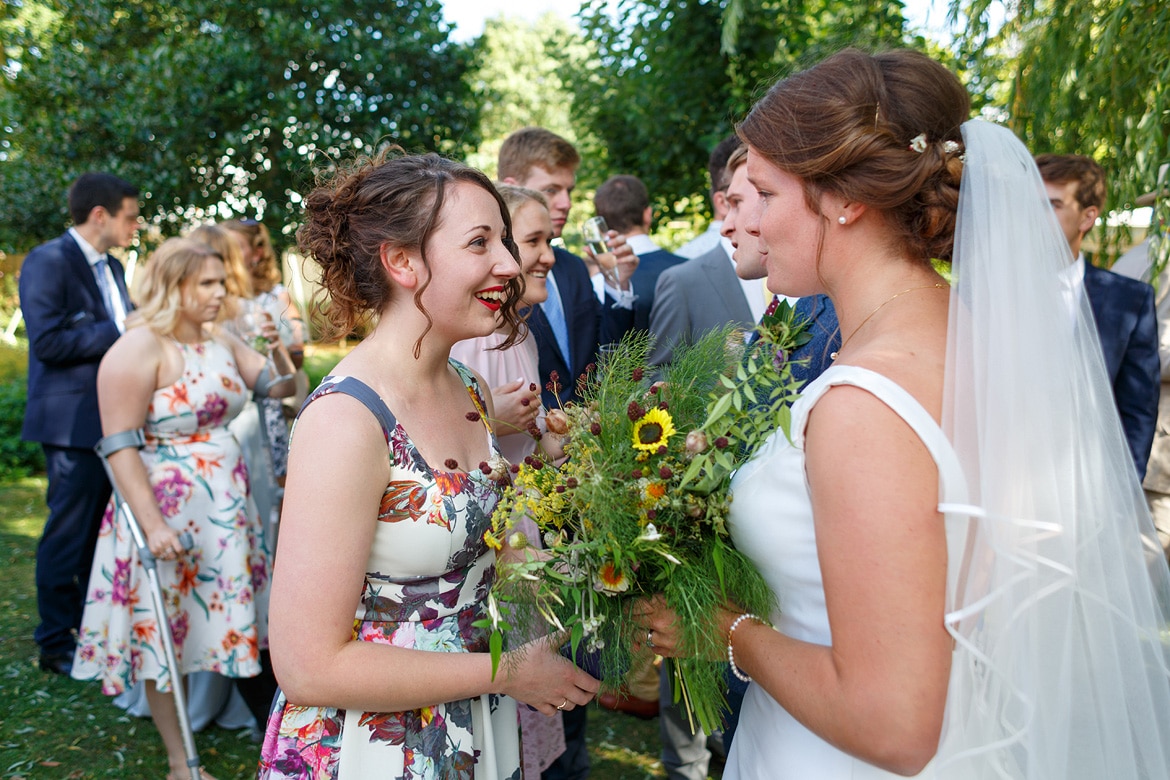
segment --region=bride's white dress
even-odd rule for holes
[[[940,470],[940,503],[963,505],[967,501],[965,480],[954,450],[935,420],[908,392],[881,374],[856,366],[832,366],[808,386],[792,408],[791,445],[782,432],[776,433],[734,477],[730,529],[735,545],[749,556],[778,596],[780,612],[770,617],[777,630],[795,639],[827,646],[832,643],[817,552],[813,516],[805,475],[803,441],[808,414],[822,395],[834,385],[852,385],[870,392],[906,421],[925,444]],[[896,776],[836,749],[800,724],[758,685],[752,684],[746,695],[723,777],[750,780],[866,780]],[[918,777],[937,778],[931,764]]]

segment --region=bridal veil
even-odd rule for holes
[[[944,425],[967,474],[971,507],[947,506],[949,569],[947,627],[956,641],[946,718],[937,764],[941,776],[951,778],[1020,778],[1051,780],[1071,778],[1170,778],[1170,577],[1121,428],[1085,294],[1062,288],[1062,272],[1069,264],[1069,247],[1057,224],[1030,153],[1009,130],[977,119],[962,126],[966,152],[956,235],[948,342]]]

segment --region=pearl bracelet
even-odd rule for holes
[[[728,630],[727,648],[728,662],[731,670],[735,677],[744,683],[748,683],[752,682],[751,677],[745,674],[736,666],[732,642],[734,632],[744,620],[754,620],[760,623],[765,623],[759,616],[751,613],[743,613],[736,618],[731,624]]]

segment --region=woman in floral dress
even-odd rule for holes
[[[238,444],[225,426],[241,407],[267,360],[233,336],[209,325],[218,318],[225,297],[223,260],[205,245],[188,239],[169,239],[148,260],[139,294],[141,305],[126,332],[104,357],[98,376],[99,406],[106,435],[145,427],[147,444],[144,450],[124,449],[109,457],[116,481],[145,535],[149,549],[157,559],[181,674],[210,670],[235,678],[259,673],[259,650],[265,639],[263,607],[268,583],[268,556],[255,512],[249,501],[247,475]],[[174,671],[167,667],[145,575],[124,516],[115,517],[111,505],[101,526],[72,674],[77,679],[100,679],[104,694],[119,695],[137,680],[145,680],[152,716],[167,749],[171,778],[187,777],[186,761],[173,698]],[[292,368],[287,354],[276,352],[277,368]],[[189,532],[195,544],[188,551],[179,541],[180,533]],[[291,381],[273,388],[273,394],[293,392]]]
[[[540,639],[504,658],[494,675],[485,627],[496,554],[483,540],[506,470],[487,422],[493,416],[489,392],[476,375],[448,357],[454,342],[494,332],[501,317],[510,328],[504,347],[516,340],[516,307],[522,291],[507,209],[482,173],[431,154],[362,160],[307,196],[305,223],[297,236],[302,250],[320,265],[329,321],[339,336],[374,318],[372,330],[305,404],[294,429],[279,554],[272,585],[271,654],[282,689],[265,735],[260,771],[261,778],[520,778],[516,701],[549,715],[589,703],[599,683],[555,653],[561,638]]]

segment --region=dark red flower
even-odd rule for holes
[[[714,446],[718,449],[724,449],[729,446],[729,442],[727,437],[719,436],[714,442]]]
[[[669,467],[664,465],[659,470],[659,474],[662,479],[670,479],[673,475],[673,471]]]
[[[642,367],[635,367],[632,372],[632,380],[638,382],[642,381],[644,374]]]
[[[632,473],[632,477],[635,479],[639,479],[642,478],[643,474],[642,470],[639,468],[635,468]]]
[[[631,421],[639,421],[645,414],[645,410],[635,401],[631,401],[627,408],[627,415]]]
[[[445,460],[444,464],[448,470],[454,470],[458,469],[458,463],[456,459],[452,458],[449,458]]]
[[[601,432],[601,427],[599,423],[595,422],[591,424],[590,429],[591,434],[595,436],[600,436]]]
[[[468,421],[477,422],[481,420],[481,416],[479,412],[472,411],[466,413],[465,417]]]
[[[578,480],[574,477],[568,477],[566,480],[566,486],[571,489],[572,488],[576,488],[578,485]]]

